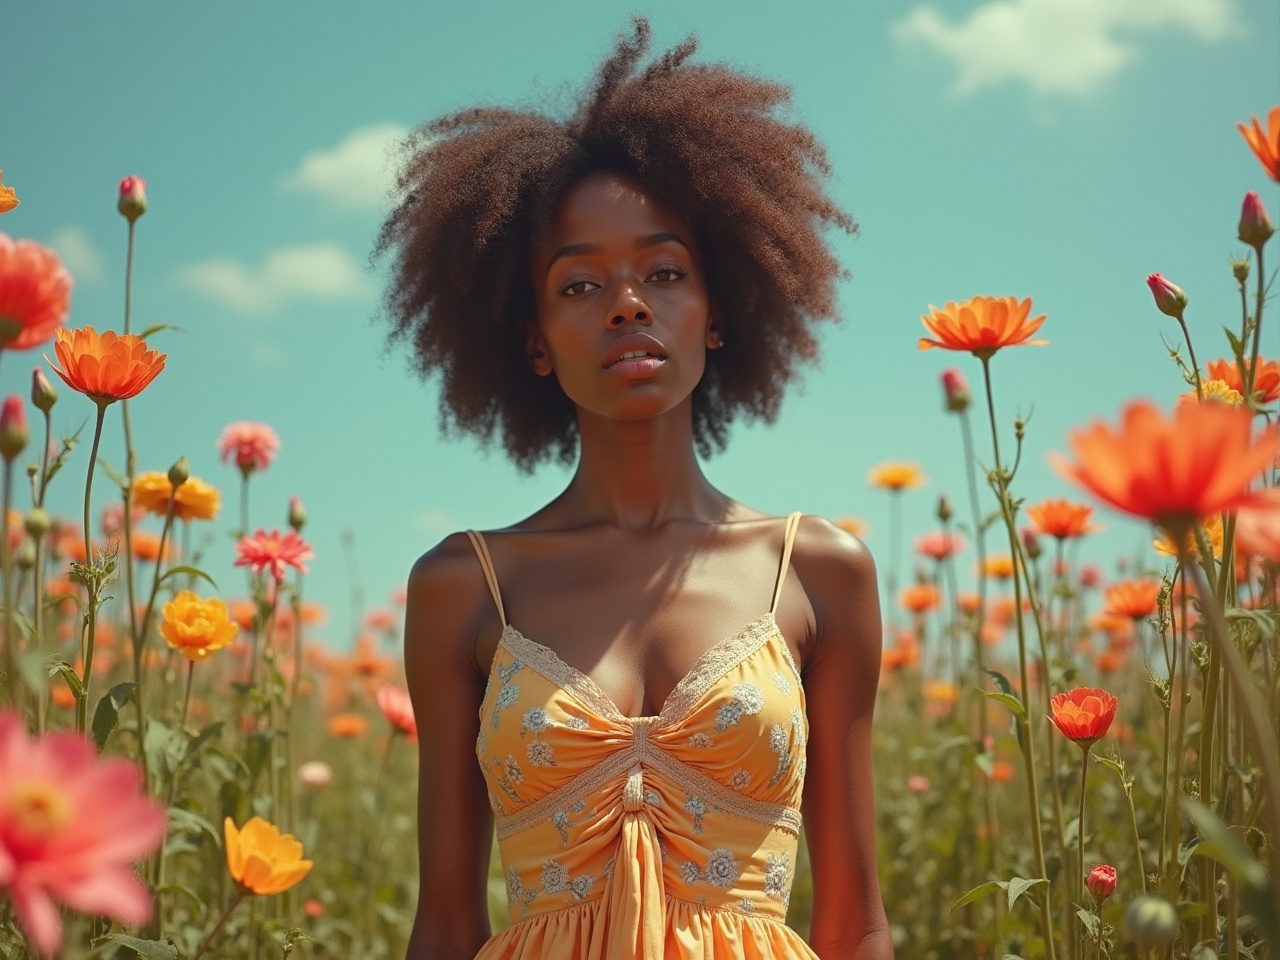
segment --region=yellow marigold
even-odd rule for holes
[[[183,520],[215,520],[220,508],[220,492],[194,475],[178,488],[174,506],[174,517]],[[135,506],[162,517],[167,513],[170,499],[174,497],[172,485],[164,472],[153,471],[140,474],[134,480],[132,500]]]
[[[921,486],[926,482],[924,476],[917,464],[891,461],[880,464],[871,470],[867,478],[871,485],[895,492]]]
[[[1214,402],[1230,407],[1237,407],[1243,405],[1243,397],[1241,393],[1229,384],[1226,380],[1218,379],[1201,379],[1201,388],[1203,399],[1198,398],[1194,389],[1179,396],[1177,403],[1180,406],[1188,403],[1209,402]]]
[[[994,554],[986,558],[981,570],[988,577],[1001,580],[1011,578],[1014,572],[1014,560],[1010,554]]]
[[[1220,558],[1222,553],[1224,538],[1223,526],[1221,515],[1217,514],[1206,518],[1202,525],[1205,533],[1210,543],[1215,558]],[[1152,542],[1156,552],[1162,555],[1175,557],[1178,555],[1177,546],[1172,537],[1167,534],[1163,534]],[[1193,558],[1198,559],[1197,543],[1193,531],[1189,531],[1187,537],[1187,544],[1189,555]]]
[[[183,590],[163,607],[160,633],[170,647],[180,652],[190,661],[203,660],[235,639],[239,628],[230,619],[226,604],[219,598],[201,600],[193,591]]]
[[[301,843],[292,835],[280,833],[277,827],[255,815],[239,830],[230,817],[225,818],[224,829],[228,870],[237,883],[255,894],[268,895],[283,892],[301,881],[311,870],[314,861],[302,859],[303,849]]]

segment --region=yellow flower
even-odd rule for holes
[[[1220,558],[1222,553],[1224,538],[1222,519],[1220,514],[1209,516],[1202,524],[1205,533],[1211,545],[1215,558]],[[1176,557],[1178,553],[1175,542],[1166,533],[1153,541],[1153,546],[1156,552],[1162,555]],[[1188,547],[1189,555],[1194,559],[1198,559],[1197,544],[1192,530],[1188,535]]]
[[[230,817],[225,818],[224,825],[228,870],[236,881],[253,893],[267,895],[283,892],[301,881],[313,867],[313,861],[302,859],[302,844],[290,834],[282,835],[277,827],[255,815],[239,831]]]
[[[197,519],[204,520],[214,520],[220,508],[220,492],[194,475],[178,488],[174,509],[175,518],[183,520]],[[166,514],[174,491],[166,473],[153,471],[140,474],[135,478],[133,486],[133,504],[163,518]]]
[[[986,576],[996,579],[1003,580],[1012,577],[1014,570],[1014,560],[1010,554],[994,554],[986,558],[981,570]]]
[[[871,485],[895,492],[921,486],[926,482],[922,472],[916,464],[890,461],[881,464],[872,469],[867,478]]]
[[[5,213],[17,207],[19,203],[14,189],[3,184],[3,171],[0,169],[0,213]]]
[[[838,527],[847,532],[853,535],[861,538],[866,536],[868,531],[867,525],[864,521],[856,517],[848,516],[839,518],[835,522]]]
[[[930,701],[941,704],[951,704],[957,702],[959,695],[959,689],[954,683],[940,680],[930,680],[923,683],[922,690],[925,698]]]
[[[219,598],[201,600],[193,591],[185,590],[178,593],[172,601],[164,605],[160,632],[170,647],[180,652],[190,661],[203,660],[235,639],[239,628],[230,619],[226,604]]]
[[[1178,405],[1200,402],[1215,402],[1230,407],[1237,407],[1243,405],[1243,395],[1226,381],[1219,379],[1201,379],[1201,386],[1203,401],[1199,400],[1194,389],[1179,396]]]

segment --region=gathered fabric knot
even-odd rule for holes
[[[630,770],[623,791],[623,809],[628,812],[636,812],[642,809],[644,798],[644,786],[642,768],[640,764],[636,764]]]

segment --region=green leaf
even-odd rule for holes
[[[143,940],[120,933],[112,933],[101,939],[96,943],[116,943],[133,951],[145,960],[179,960],[180,956],[176,945],[171,939],[159,940]]]
[[[972,889],[960,897],[952,906],[949,912],[953,911],[959,907],[975,901],[991,894],[1000,889],[1008,889],[1008,883],[1004,881],[989,881]]]
[[[216,846],[222,843],[223,838],[216,828],[206,819],[193,811],[180,807],[170,807],[168,810],[169,832],[175,834],[207,835]]]
[[[157,581],[157,585],[164,582],[172,576],[180,574],[202,579],[206,581],[216,590],[218,589],[216,582],[212,579],[210,575],[198,568],[186,565],[179,565],[168,568]]]
[[[1233,355],[1239,356],[1243,354],[1244,350],[1243,345],[1237,336],[1228,328],[1224,324],[1223,330],[1232,349]]]
[[[78,699],[84,695],[84,689],[80,679],[71,666],[64,661],[56,660],[49,665],[49,678],[60,674]]]
[[[121,491],[122,494],[128,490],[128,483],[127,478],[114,469],[100,454],[96,462],[98,466]]]
[[[1076,914],[1087,930],[1090,936],[1096,939],[1098,932],[1098,917],[1093,913],[1081,908],[1076,910]]]
[[[160,323],[146,328],[139,336],[144,340],[156,333],[168,330],[179,332],[186,332],[184,328],[172,324]]]
[[[1123,781],[1125,777],[1125,769],[1122,763],[1108,757],[1098,756],[1091,758],[1097,763],[1112,771]]]
[[[180,894],[191,902],[195,909],[198,920],[207,916],[208,910],[204,902],[191,888],[179,883],[167,883],[155,888],[156,897],[168,894]]]
[[[1000,692],[1012,697],[1017,698],[1012,686],[1009,681],[1003,674],[998,671],[987,668],[984,668],[984,672],[995,682]]]
[[[220,720],[212,723],[206,727],[195,737],[189,743],[182,759],[184,763],[195,755],[207,742],[220,733],[226,722]]]
[[[1011,910],[1014,904],[1021,895],[1033,887],[1039,884],[1047,884],[1048,882],[1046,878],[1027,879],[1016,877],[1009,880],[1007,889],[1008,897],[1007,907]]]
[[[1026,714],[1025,708],[1019,699],[1014,695],[1009,693],[999,692],[980,691],[983,695],[1004,705],[1019,718],[1025,718]]]
[[[117,725],[120,710],[131,698],[138,685],[136,682],[123,682],[112,687],[99,701],[95,710],[92,725],[93,738],[99,752],[103,750],[110,734]]]

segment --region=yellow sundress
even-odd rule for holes
[[[808,726],[800,674],[774,618],[800,513],[788,516],[777,583],[769,611],[710,648],[677,685],[657,716],[626,717],[592,680],[507,622],[493,565],[481,534],[468,530],[504,626],[482,703],[476,750],[493,810],[512,924],[484,944],[476,960],[817,960],[817,955],[785,922],[797,852]]]

